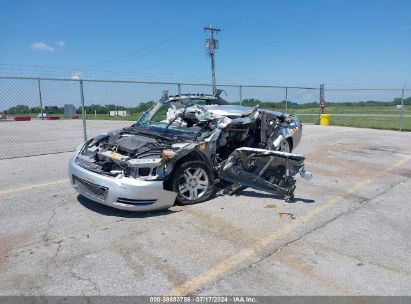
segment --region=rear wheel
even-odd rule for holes
[[[213,175],[210,169],[201,161],[190,161],[176,168],[171,180],[173,191],[177,192],[177,202],[184,205],[199,203],[209,199],[212,193],[213,187]]]

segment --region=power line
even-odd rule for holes
[[[0,63],[0,66],[3,66],[10,69],[10,68],[15,69],[19,68],[23,68],[27,70],[44,69],[49,69],[67,71],[72,71],[76,69],[71,68],[67,68],[51,66],[46,66],[32,65],[28,65],[14,64]]]
[[[99,62],[97,63],[81,67],[81,69],[85,69],[98,66],[103,65],[107,63],[114,62],[131,56],[146,50],[154,48],[162,45],[168,42],[185,36],[199,29],[196,27],[194,28],[189,30],[180,35],[176,35],[165,40],[160,41],[151,45],[133,50],[122,55],[113,57]]]
[[[164,48],[163,46],[162,48],[156,49],[140,54],[138,54],[138,56],[139,59],[146,56],[156,53],[160,52],[165,49]],[[191,40],[197,37],[198,36],[195,36],[184,40],[175,42],[176,43],[167,44],[167,49],[168,49],[176,45],[179,45],[183,43]],[[120,62],[118,61],[116,62],[114,62],[106,64],[103,66],[104,68],[116,65]],[[130,60],[136,56],[137,56],[137,54],[133,55],[135,56],[130,56],[126,58],[129,60]],[[95,70],[95,68],[90,68],[92,69],[86,69],[89,70]]]
[[[7,75],[14,75],[16,76],[24,74],[32,76],[35,74],[34,76],[60,76],[67,77],[72,75],[77,70],[71,69],[52,70],[38,69],[42,66],[27,66],[27,68],[22,65],[13,66],[9,64],[0,64],[0,74]],[[177,78],[183,78],[180,76],[176,76],[176,74],[170,74],[162,73],[156,74],[144,72],[127,71],[127,72],[122,71],[102,70],[96,70],[92,71],[81,71],[83,78],[86,76],[91,77],[96,75],[123,76],[126,74],[133,75],[141,75],[145,76],[150,75],[158,78],[158,76],[171,75]],[[152,64],[146,65],[137,66],[135,70],[140,70],[149,68],[174,62],[188,58],[192,57],[198,54],[198,50],[187,54],[181,55],[177,57],[166,60]],[[186,79],[191,78],[197,78],[197,76],[186,74]],[[1,65],[7,66],[6,68],[2,68]]]
[[[0,63],[0,72],[5,72],[5,68],[1,68],[1,66],[7,66],[6,70],[11,70],[14,72],[26,72],[46,74],[51,75],[49,74],[55,75],[59,73],[62,74],[68,73],[72,74],[80,69],[68,69],[56,67],[44,67],[36,65],[20,65],[2,64]],[[177,61],[182,59],[191,57],[199,52],[197,50],[196,52],[187,54],[185,55],[159,62],[150,65],[138,66],[137,65],[136,69],[144,69],[152,67]],[[90,69],[94,72],[86,71],[80,71],[84,74],[90,74],[98,72],[109,73],[118,73],[118,71],[111,71],[95,69]],[[126,73],[144,74],[145,73],[127,72]],[[46,68],[51,68],[51,70],[45,69]]]

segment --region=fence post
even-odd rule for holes
[[[177,83],[178,93],[178,95],[181,95],[181,83]]]
[[[324,100],[324,84],[320,84],[320,114],[323,114],[324,110],[323,106]]]
[[[42,98],[41,89],[40,78],[38,78],[38,83],[39,99],[40,106],[41,112],[40,110],[41,114],[41,120],[43,120],[43,105]]]
[[[87,141],[86,121],[86,116],[85,118],[86,112],[85,114],[84,99],[83,82],[83,81],[81,78],[79,82],[80,84],[80,93],[81,101],[82,111],[83,129],[83,137],[84,141]]]
[[[404,131],[403,130],[403,120],[404,104],[404,94],[405,84],[404,87],[402,89],[401,105],[400,114],[400,132]]]
[[[243,86],[239,85],[239,97],[240,107],[242,104],[242,87]]]
[[[288,112],[288,87],[286,87],[285,90],[285,112]]]

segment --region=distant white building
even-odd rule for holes
[[[110,111],[109,116],[112,117],[118,116],[123,117],[127,116],[129,115],[128,111]]]

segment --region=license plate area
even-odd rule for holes
[[[85,180],[73,175],[73,178],[74,186],[80,193],[93,198],[100,200],[104,200],[105,197],[108,190],[108,188],[101,186],[95,184]]]

